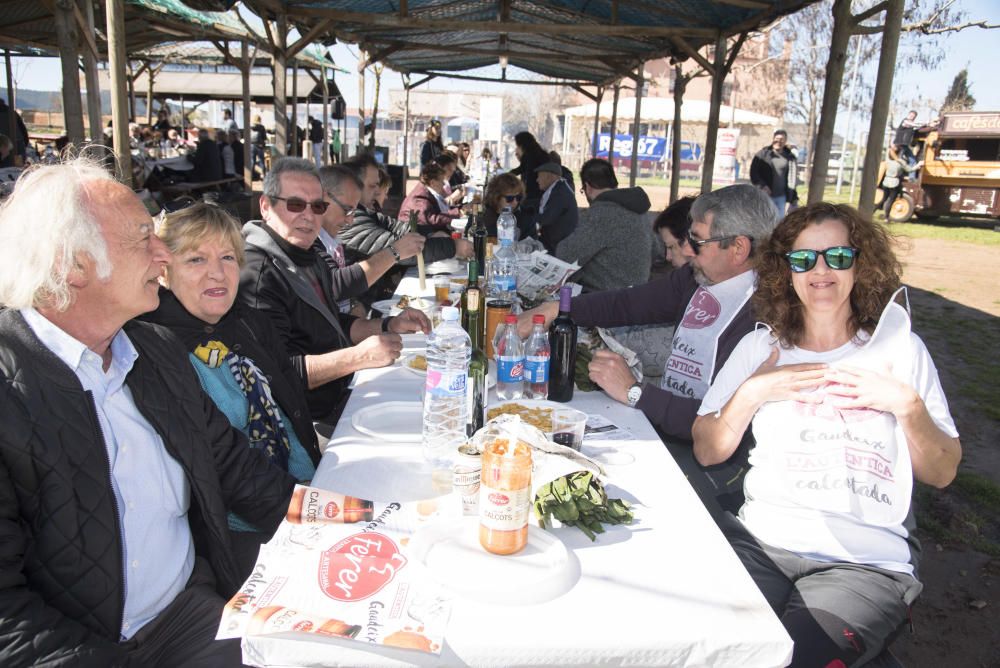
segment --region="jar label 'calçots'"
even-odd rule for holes
[[[530,488],[524,488],[517,490],[497,490],[480,483],[480,521],[482,525],[494,530],[511,531],[522,529],[526,525],[530,506],[528,499]]]

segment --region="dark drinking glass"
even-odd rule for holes
[[[560,289],[560,302],[558,318],[554,319],[549,329],[549,339],[551,351],[548,399],[559,402],[568,402],[573,398],[575,369],[577,349],[577,327],[570,316],[571,290],[568,286]]]
[[[486,260],[487,231],[482,222],[482,217],[473,213],[473,224],[471,225],[475,257],[477,265],[477,278],[483,276],[485,271]]]
[[[467,388],[468,413],[467,434],[470,438],[484,425],[487,399],[486,377],[488,369],[488,362],[482,346],[482,293],[477,287],[466,291],[463,295],[463,317],[466,321],[466,329],[471,341],[471,356],[469,366]],[[474,261],[470,265],[470,282],[473,268]]]

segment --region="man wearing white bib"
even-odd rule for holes
[[[727,461],[711,467],[699,467],[690,451],[691,429],[700,403],[716,373],[741,338],[752,330],[755,322],[749,301],[756,280],[752,268],[755,248],[767,240],[778,219],[771,200],[761,191],[748,185],[733,185],[701,196],[692,204],[689,242],[683,249],[690,262],[661,279],[627,289],[583,295],[573,299],[571,314],[578,326],[612,327],[649,324],[677,324],[660,386],[638,383],[620,355],[607,351],[597,351],[590,365],[589,375],[610,397],[643,411],[667,443],[669,449],[709,509],[714,511],[716,502],[724,509],[737,510],[742,503],[742,475],[746,469],[746,447],[740,449]],[[518,323],[522,334],[530,330],[532,314],[543,313],[549,323],[557,314],[558,304],[553,302],[524,313]]]

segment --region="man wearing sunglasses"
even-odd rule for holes
[[[535,220],[540,239],[550,253],[554,253],[560,241],[570,235],[576,228],[579,215],[575,195],[571,187],[563,178],[563,168],[555,162],[548,162],[536,168],[535,173],[537,182],[542,193]]]
[[[425,315],[413,309],[406,309],[398,316],[382,320],[368,320],[340,312],[329,266],[313,247],[319,233],[323,217],[331,203],[325,200],[318,173],[310,161],[286,157],[274,164],[264,181],[260,207],[263,219],[245,224],[246,263],[241,272],[240,295],[244,302],[269,316],[283,338],[293,365],[308,388],[307,397],[313,420],[335,423],[345,399],[351,375],[359,369],[387,366],[397,358],[402,348],[400,333],[431,330]]]
[[[748,301],[754,287],[753,256],[755,247],[768,237],[777,221],[777,212],[767,195],[750,185],[734,185],[697,197],[691,208],[692,225],[683,251],[690,261],[663,278],[627,289],[578,296],[572,303],[572,317],[579,326],[615,327],[629,325],[676,324],[660,386],[638,383],[621,356],[606,350],[596,352],[588,370],[591,379],[613,398],[641,410],[660,433],[675,459],[710,510],[724,509],[735,510],[743,503],[741,478],[746,458],[746,444],[726,463],[707,470],[696,464],[691,451],[691,429],[701,401],[714,377],[742,337],[753,329],[755,321]],[[524,335],[530,330],[532,314],[543,313],[549,323],[557,314],[559,304],[552,302],[521,314],[518,328]]]
[[[414,261],[410,259],[416,255],[409,247],[409,243],[420,241],[419,245],[426,264],[455,257],[460,258],[470,258],[473,254],[472,243],[465,239],[454,240],[449,237],[439,236],[426,237],[409,232],[408,220],[393,218],[380,211],[376,201],[380,182],[379,165],[371,154],[361,153],[344,162],[344,166],[352,171],[362,184],[361,196],[352,220],[337,235],[343,246],[347,264],[369,261],[379,262],[388,256],[393,258],[393,263],[402,261],[406,265],[398,264],[377,281],[369,281],[370,288],[361,300],[368,304],[391,295],[400,276]]]

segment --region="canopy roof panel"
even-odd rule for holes
[[[695,50],[718,39],[761,27],[783,15],[791,13],[816,0],[282,0],[244,0],[259,15],[270,18],[283,10],[302,34],[315,28],[327,43],[339,40],[360,44],[372,61],[382,61],[400,72],[445,74],[504,62],[533,72],[577,83],[609,83],[634,70],[641,61],[667,56],[682,60],[688,57],[681,43]]]

